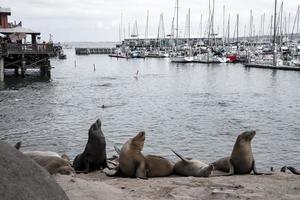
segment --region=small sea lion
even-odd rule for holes
[[[101,129],[101,122],[99,118],[94,124],[92,124],[89,130],[88,135],[88,139],[84,152],[76,156],[73,163],[73,166],[77,174],[82,172],[86,173],[97,170],[100,170],[101,166],[103,169],[107,167],[106,147],[106,143],[105,138]]]
[[[270,175],[273,173],[261,173],[257,172],[251,146],[251,142],[254,137],[256,133],[255,131],[248,131],[243,133],[238,136],[235,143],[230,157],[226,157],[218,160],[212,163],[212,164],[214,168],[213,174],[216,175],[223,175],[244,174],[249,174],[253,171],[255,175]]]
[[[75,171],[70,164],[70,162],[65,159],[59,157],[53,156],[38,156],[28,155],[28,157],[29,157],[39,164],[41,166],[47,170],[50,174],[61,174],[66,175],[75,174]]]
[[[174,154],[178,156],[181,160],[175,163],[174,168],[174,173],[178,175],[185,176],[204,177],[209,177],[211,174],[213,170],[213,166],[212,165],[208,165],[201,161],[197,160],[190,160],[185,158],[179,154],[172,150]]]
[[[282,167],[280,171],[282,172],[286,172],[286,169],[290,170],[293,174],[298,175],[300,175],[300,171],[293,167],[289,166],[285,166],[283,167]]]

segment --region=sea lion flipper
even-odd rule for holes
[[[115,144],[114,147],[115,151],[119,154],[117,155],[120,155],[121,151]]]
[[[273,175],[273,173],[266,173],[258,172],[256,168],[255,161],[254,159],[253,162],[252,169],[255,175]]]
[[[145,162],[141,162],[136,171],[136,178],[144,179],[148,179],[147,178],[146,163]]]
[[[288,166],[287,169],[289,169],[292,173],[296,175],[300,175],[300,171],[294,168],[295,167]]]
[[[105,174],[110,177],[119,176],[121,175],[121,172],[119,168],[118,167],[115,169],[110,169],[106,170],[105,168],[104,172]]]
[[[17,142],[14,146],[17,150],[19,150],[21,146],[22,142],[20,141],[21,142]]]
[[[181,155],[176,152],[172,149],[170,150],[183,161],[186,162],[190,162],[186,159]]]

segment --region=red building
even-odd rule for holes
[[[9,8],[4,8],[0,7],[0,28],[9,28],[8,17],[9,16],[11,15],[11,12]]]

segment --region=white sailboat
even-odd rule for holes
[[[192,50],[189,44],[190,34],[190,9],[189,9],[187,17],[188,29],[188,42],[187,46],[188,50],[186,51],[176,51],[170,58],[171,62],[176,63],[190,63],[194,61],[194,57],[192,55]],[[176,5],[177,11],[177,28],[176,41],[178,38],[178,4],[178,0],[177,1],[177,7]],[[176,43],[177,47],[178,45],[178,40]]]

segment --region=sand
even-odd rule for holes
[[[273,200],[300,200],[300,176],[287,173],[278,172],[273,175],[267,176],[246,175],[222,177],[201,178],[193,177],[181,177],[175,176],[160,178],[153,178],[146,180],[126,178],[116,178],[108,177],[103,173],[99,171],[87,174],[79,174],[74,177],[70,176],[55,175],[55,179],[63,189],[71,200],[97,200],[138,199],[152,200],[163,199],[182,200],[203,199],[228,199],[247,199],[264,200],[268,199]]]

